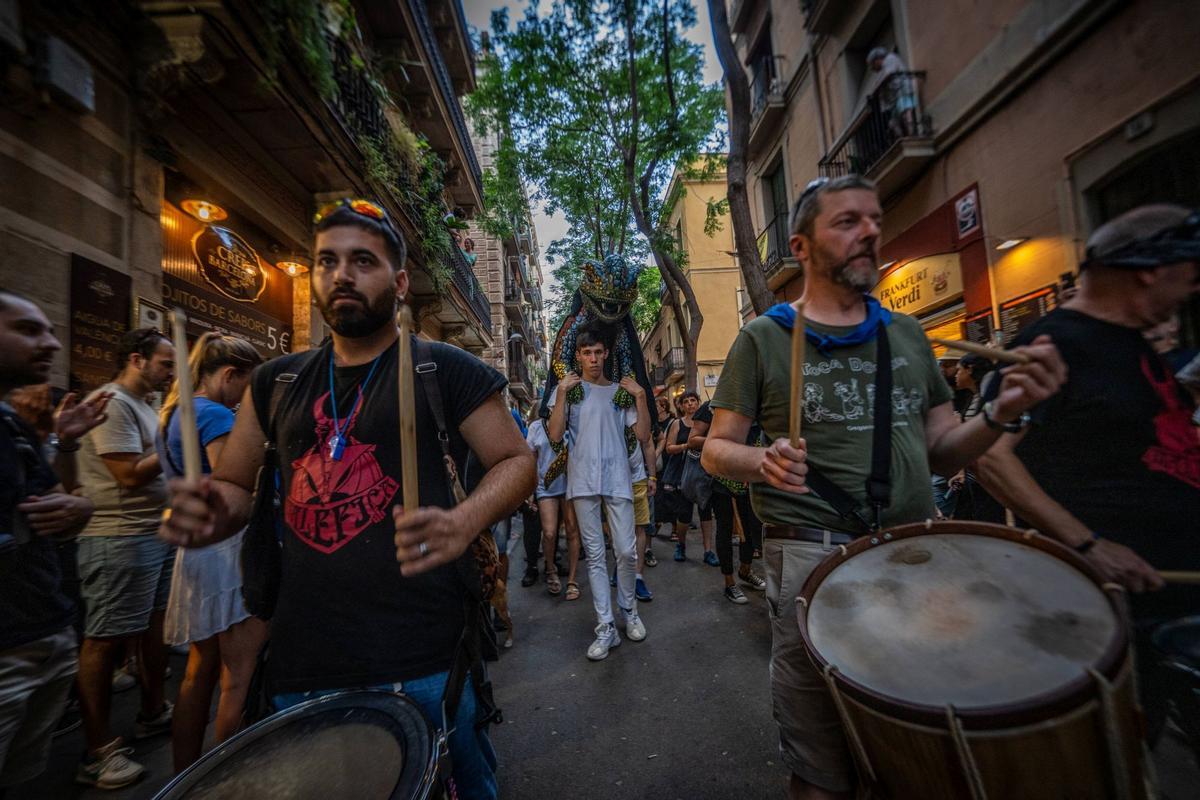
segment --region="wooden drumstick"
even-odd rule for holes
[[[1013,364],[1028,364],[1032,360],[1025,354],[996,348],[965,341],[949,340],[938,338],[930,338],[929,341],[947,348],[973,354],[979,355],[992,360]]]
[[[793,448],[798,448],[802,430],[804,379],[803,371],[806,341],[805,330],[805,302],[799,301],[796,307],[792,332],[791,361],[791,401],[789,435],[790,443]]]
[[[1200,584],[1200,571],[1159,571],[1159,575],[1168,583],[1185,584]]]
[[[419,503],[415,422],[414,377],[411,343],[412,315],[408,305],[401,305],[397,317],[399,329],[398,356],[399,422],[401,458],[403,507],[406,514],[417,510]]]
[[[176,353],[176,368],[178,399],[177,412],[180,416],[180,434],[182,445],[184,468],[184,478],[190,482],[198,481],[202,473],[201,455],[193,396],[193,386],[189,363],[189,353],[186,336],[187,315],[181,308],[174,308],[171,313],[173,332],[173,341]]]

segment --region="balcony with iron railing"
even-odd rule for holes
[[[685,352],[683,347],[673,347],[667,352],[664,364],[667,370],[667,376],[672,377],[685,374],[686,370],[686,361]]]
[[[751,67],[751,121],[749,143],[749,150],[752,157],[762,149],[779,131],[779,125],[786,110],[786,102],[779,67],[780,57],[768,52],[756,58]]]
[[[757,236],[757,246],[760,259],[764,270],[769,278],[774,276],[780,269],[790,262],[794,263],[788,243],[788,215],[785,209],[774,216]]]
[[[923,106],[921,90],[925,76],[925,72],[895,72],[886,78],[883,84],[871,94],[826,156],[819,163],[820,173],[827,177],[839,177],[850,173],[863,175],[876,181],[881,197],[885,198],[903,185],[935,156],[932,123]]]
[[[452,283],[461,293],[480,325],[487,329],[491,327],[491,305],[472,269],[467,263],[460,250],[456,247],[451,247],[446,260],[451,274]]]

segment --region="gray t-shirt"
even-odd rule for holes
[[[829,479],[865,505],[865,481],[869,472],[873,432],[876,349],[875,339],[862,344],[836,349],[827,358],[810,345],[806,348],[803,435],[807,442],[809,463],[816,464]],[[916,319],[895,313],[888,331],[893,365],[891,482],[891,503],[882,516],[886,526],[925,520],[934,515],[924,423],[929,409],[950,401],[952,392],[941,375],[922,329]],[[738,335],[727,358],[711,407],[726,409],[758,422],[769,441],[788,436],[791,386],[790,363],[791,332],[764,315],[747,324]],[[828,503],[814,494],[794,495],[760,482],[750,485],[754,511],[765,522],[844,530],[849,528]],[[811,328],[836,337],[847,334],[851,328],[810,323]]]
[[[82,535],[142,535],[156,532],[168,498],[165,479],[160,475],[137,489],[122,489],[100,456],[135,452],[139,457],[154,451],[158,415],[150,404],[132,394],[115,382],[100,388],[114,394],[107,407],[108,419],[83,438],[78,456],[78,476],[83,494],[94,503],[95,510]]]

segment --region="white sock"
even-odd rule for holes
[[[640,580],[644,580],[643,577],[644,576],[640,573],[637,573],[636,575],[636,579]]]

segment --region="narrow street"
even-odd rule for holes
[[[534,800],[564,795],[576,800],[598,800],[619,796],[640,800],[705,800],[782,797],[787,775],[778,758],[768,687],[769,628],[762,593],[746,591],[751,603],[736,607],[721,596],[719,570],[701,564],[698,531],[691,532],[693,556],[683,565],[671,560],[672,544],[656,539],[659,566],[645,572],[655,600],[640,607],[649,635],[643,643],[624,641],[604,662],[588,662],[584,652],[592,640],[593,614],[584,564],[580,562],[581,599],[570,603],[548,595],[541,583],[527,589],[520,586],[523,558],[519,517],[514,522],[510,606],[516,629],[515,644],[491,670],[505,721],[491,732],[500,761],[501,797]],[[126,790],[106,792],[80,787],[72,781],[82,746],[81,731],[56,738],[49,770],[37,781],[14,789],[5,800],[72,798],[86,800],[149,800],[169,780],[170,741],[166,736],[138,743],[133,757],[147,766],[148,777]],[[1178,740],[1167,734],[1155,754],[1163,800],[1185,800],[1200,781],[1200,772]],[[130,733],[136,711],[137,691],[117,695],[113,708],[116,730]],[[185,659],[173,655],[168,695],[176,694]]]

